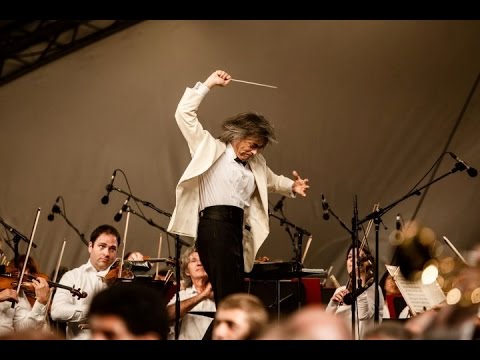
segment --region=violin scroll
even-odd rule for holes
[[[80,288],[77,288],[76,290],[75,286],[71,286],[73,287],[66,289],[70,291],[72,295],[77,297],[80,301],[81,298],[85,298],[88,296],[87,292],[83,291],[82,292]]]

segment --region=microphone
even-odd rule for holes
[[[121,220],[123,212],[127,211],[128,209],[128,205],[127,205],[130,199],[130,197],[128,197],[124,202],[123,206],[122,207],[117,213],[114,217],[114,221],[119,222]]]
[[[273,211],[276,212],[283,208],[283,203],[286,197],[287,196],[282,196],[282,198],[278,201],[276,205],[274,206]]]
[[[115,170],[112,175],[111,178],[110,184],[106,185],[107,194],[102,197],[101,199],[101,203],[105,205],[106,204],[108,204],[109,200],[109,195],[113,188],[113,183],[116,176],[116,174],[117,170]]]
[[[351,305],[355,299],[368,289],[373,283],[374,281],[374,277],[369,278],[364,286],[357,289],[352,293],[350,293],[346,294],[343,298],[343,303],[346,305]]]
[[[471,177],[476,177],[478,173],[478,172],[475,168],[471,167],[465,162],[459,158],[453,153],[452,152],[448,152],[452,158],[456,160],[458,163],[462,164],[467,171],[468,175]]]
[[[324,220],[328,220],[330,216],[329,213],[329,206],[323,193],[321,195],[322,199],[323,217]]]
[[[398,231],[402,230],[401,229],[400,214],[401,213],[397,214],[396,219],[396,230]]]
[[[54,219],[54,214],[57,213],[59,214],[61,211],[60,207],[57,205],[59,201],[60,197],[61,196],[58,196],[55,203],[52,207],[51,212],[47,217],[48,221],[53,221]]]

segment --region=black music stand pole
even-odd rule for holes
[[[352,232],[351,230],[352,238],[352,270],[350,275],[351,277],[351,293],[354,294],[356,293],[357,282],[356,275],[356,269],[357,255],[358,235],[358,213],[357,194],[354,197],[353,211],[352,224]],[[352,339],[356,339],[356,298],[352,300],[351,309],[351,317],[352,335]],[[347,256],[348,259],[348,253]]]
[[[302,301],[302,294],[303,296],[302,287],[303,284],[302,279],[302,271],[303,265],[301,259],[302,255],[302,251],[303,235],[304,235],[303,231],[298,230],[296,234],[297,239],[295,269],[294,269],[298,274],[297,296],[298,302],[298,309],[302,308],[301,307]]]
[[[180,288],[180,260],[180,256],[182,243],[179,235],[175,235],[175,245],[176,253],[175,274],[177,281],[176,291],[175,314],[176,314],[175,319],[174,330],[175,336],[175,340],[178,340],[179,336],[180,328],[179,320],[180,322],[180,298],[179,294]]]
[[[375,231],[375,267],[374,282],[375,290],[374,294],[375,298],[374,303],[374,324],[379,324],[380,321],[379,316],[380,305],[379,284],[379,275],[378,277],[379,271],[379,231],[381,219],[380,215],[374,217]],[[378,213],[378,209],[374,212]]]
[[[20,238],[16,235],[15,234],[13,238],[14,248],[13,246],[14,252],[14,262],[15,268],[19,269],[19,246]],[[28,261],[28,259],[25,259],[25,261]]]

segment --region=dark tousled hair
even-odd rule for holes
[[[222,133],[219,138],[223,143],[229,143],[235,140],[241,140],[247,138],[254,138],[260,140],[262,143],[262,148],[269,144],[273,144],[277,142],[273,124],[262,115],[252,112],[244,112],[246,113],[241,113],[224,121],[222,125]]]

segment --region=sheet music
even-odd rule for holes
[[[430,284],[424,284],[420,281],[422,280],[412,281],[407,280],[402,274],[398,266],[389,265],[385,265],[392,278],[395,280],[396,284],[407,304],[410,308],[414,315],[429,310],[433,307],[443,302],[446,298],[444,292],[436,281]]]

